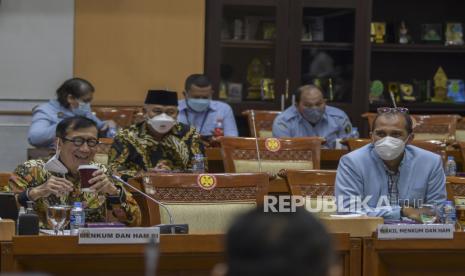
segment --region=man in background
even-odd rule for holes
[[[378,114],[373,123],[371,135],[372,143],[343,156],[340,161],[337,171],[335,190],[336,199],[343,202],[337,206],[342,206],[350,212],[359,211],[366,213],[370,216],[378,216],[386,219],[397,220],[404,217],[420,221],[420,216],[424,211],[421,204],[440,204],[446,200],[445,176],[440,156],[409,144],[414,138],[412,120],[406,108],[393,108],[385,107],[378,109]],[[368,207],[350,211],[350,206],[357,196],[362,201],[367,201]]]
[[[277,116],[273,123],[273,129],[272,127],[273,136],[278,138],[285,137],[294,137],[317,136],[325,138],[326,142],[322,148],[335,148],[337,138],[349,138],[352,131],[352,126],[350,121],[345,112],[335,107],[327,106],[322,92],[320,88],[314,85],[306,85],[299,87],[295,95],[295,105],[288,108],[283,112]]]
[[[214,134],[215,127],[221,124],[223,128],[224,136],[238,136],[238,132],[233,112],[229,105],[220,101],[212,100],[213,91],[211,82],[205,75],[197,74],[192,74],[185,80],[185,90],[184,92],[185,100],[179,100],[179,110],[178,121],[187,125],[195,127],[202,137],[207,141],[211,141]]]
[[[177,122],[178,110],[178,100],[176,92],[157,90],[150,90],[147,94],[144,105],[144,114],[145,120],[117,133],[109,153],[109,165],[112,170],[120,173],[125,178],[133,177],[143,172],[156,171],[185,171],[192,168],[194,156],[199,153],[204,156],[203,147],[198,133],[196,129],[187,125]]]

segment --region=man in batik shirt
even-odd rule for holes
[[[141,213],[138,205],[129,192],[125,190],[122,184],[113,180],[110,171],[100,164],[96,164],[100,169],[94,172],[89,182],[91,185],[90,192],[81,192],[81,187],[78,166],[91,163],[96,152],[98,141],[97,135],[98,131],[95,122],[84,117],[77,116],[64,119],[56,127],[56,141],[57,153],[47,163],[42,160],[30,160],[19,166],[9,180],[9,185],[4,190],[16,193],[17,202],[21,205],[26,206],[28,201],[33,201],[35,210],[39,216],[41,228],[49,228],[46,215],[48,206],[61,205],[71,205],[75,202],[81,202],[86,213],[86,222],[94,222],[117,221],[124,223],[130,226],[138,226],[141,222]]]
[[[181,172],[191,170],[195,154],[200,154],[204,155],[203,147],[200,140],[200,135],[194,128],[176,121],[178,113],[178,100],[176,92],[157,90],[150,90],[147,95],[144,104],[144,111],[145,121],[134,125],[117,133],[110,151],[109,158],[110,168],[114,171],[118,171],[125,178],[133,177],[144,172],[161,172],[176,171]]]

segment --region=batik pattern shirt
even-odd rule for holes
[[[45,198],[41,198],[35,201],[34,208],[38,215],[41,228],[50,228],[47,222],[47,207],[57,205],[67,205],[72,206],[74,202],[81,202],[85,211],[86,218],[86,222],[94,222],[117,221],[127,224],[129,226],[138,226],[141,222],[141,213],[138,205],[130,193],[124,189],[122,183],[112,181],[124,196],[122,201],[117,204],[113,204],[107,203],[106,195],[100,193],[86,192],[82,192],[80,188],[80,178],[66,173],[65,178],[73,184],[74,189],[70,194],[59,197],[52,195]],[[10,178],[8,186],[4,187],[4,191],[20,194],[30,188],[36,187],[46,183],[51,176],[62,177],[61,175],[50,172],[44,169],[45,164],[43,160],[30,160],[18,166]],[[112,175],[110,171],[100,164],[96,164],[109,176]]]
[[[124,177],[128,178],[136,176],[138,173],[150,170],[162,161],[167,166],[173,171],[187,171],[192,169],[192,164],[195,154],[202,154],[204,157],[204,149],[200,139],[200,136],[196,129],[181,123],[177,123],[161,140],[155,140],[148,131],[146,122],[143,122],[122,130],[118,132],[115,138],[109,154],[109,162],[111,170],[118,172]]]

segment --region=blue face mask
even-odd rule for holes
[[[79,106],[77,108],[73,108],[73,113],[79,116],[85,116],[90,113],[91,113],[91,107],[90,102],[87,102],[87,103],[79,101]]]
[[[188,98],[187,101],[187,105],[193,110],[197,112],[202,112],[206,110],[209,107],[210,103],[210,99],[200,99]]]
[[[319,108],[310,108],[306,107],[308,108],[304,108],[302,115],[306,120],[313,124],[314,124],[318,123],[321,119],[324,113],[324,111]]]

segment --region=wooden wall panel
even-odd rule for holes
[[[95,103],[137,104],[142,102],[148,88],[167,88],[182,92],[185,78],[191,73],[203,72],[205,25],[205,0],[177,0],[171,1],[159,0],[75,0],[75,30],[74,75],[89,79],[96,86]]]

